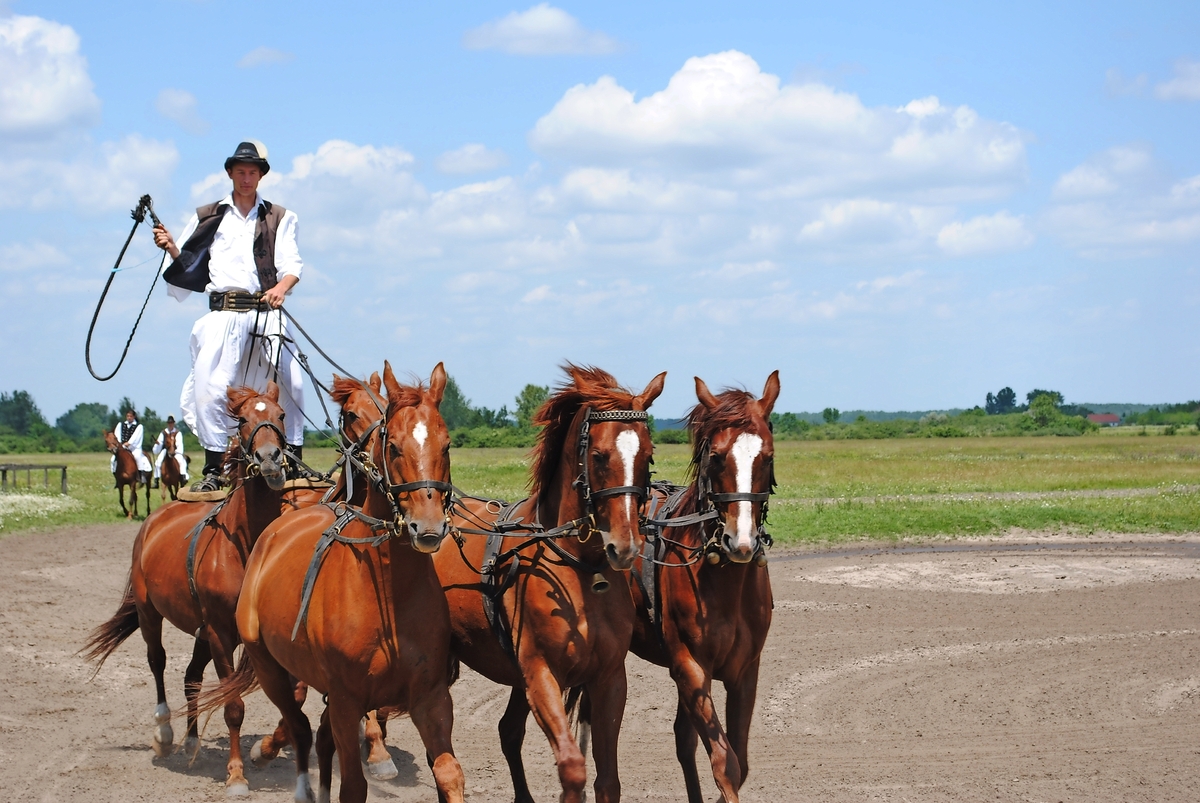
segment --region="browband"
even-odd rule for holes
[[[604,411],[589,412],[587,419],[588,423],[597,422],[615,421],[630,422],[647,422],[649,414],[645,411],[625,410],[610,410]]]

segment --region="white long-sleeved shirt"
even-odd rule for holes
[[[205,289],[205,293],[224,292],[232,290],[255,292],[262,290],[253,256],[253,246],[258,217],[258,210],[262,202],[261,195],[256,194],[255,203],[247,216],[243,216],[234,203],[231,194],[219,202],[228,206],[211,245],[209,266],[210,282]],[[278,277],[290,275],[300,278],[303,267],[297,244],[298,219],[295,213],[288,209],[281,220],[276,234],[275,249],[275,264]],[[198,216],[194,214],[177,242],[181,248],[195,231],[199,223]],[[168,284],[167,288],[170,295],[178,301],[186,300],[191,294],[189,290]]]
[[[155,443],[152,448],[155,455],[159,454],[165,447],[165,437],[168,430],[164,429],[159,434]],[[176,440],[176,452],[182,452],[182,435],[178,429],[174,429]]]

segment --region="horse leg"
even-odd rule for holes
[[[738,783],[741,776],[738,760],[720,723],[711,695],[711,677],[689,654],[681,658],[677,656],[671,669],[671,673],[677,684],[681,706],[687,710],[696,731],[709,755],[714,779],[719,791],[727,803],[736,803]]]
[[[267,697],[276,705],[284,721],[288,739],[294,747],[297,772],[297,781],[294,796],[295,803],[315,803],[309,772],[309,754],[313,741],[311,726],[297,699],[298,694],[295,682],[283,667],[274,660],[262,645],[246,644],[246,649],[251,658],[256,678]]]
[[[683,773],[689,803],[703,803],[704,798],[700,785],[695,755],[698,742],[698,735],[692,723],[687,709],[681,697],[678,704],[674,728],[677,758]]]
[[[362,770],[358,738],[360,721],[365,712],[350,696],[342,692],[331,691],[329,695],[328,722],[338,759],[341,778],[339,793],[339,803],[363,803],[366,799],[368,786]]]
[[[327,705],[322,714],[316,737],[316,748],[318,767],[318,784],[317,803],[329,803],[331,796],[332,772],[332,766],[335,749],[329,717],[329,708]]]
[[[429,690],[427,694],[420,695],[419,702],[410,712],[411,718],[418,731],[426,750],[427,757],[432,759],[430,765],[438,791],[439,801],[446,803],[460,803],[464,802],[465,780],[462,769],[453,752],[451,737],[453,722],[453,704],[447,687],[443,685]]]
[[[157,756],[161,758],[171,755],[173,748],[173,730],[170,723],[171,713],[166,698],[164,676],[166,664],[166,653],[162,643],[162,616],[152,607],[138,605],[139,627],[147,647],[147,662],[154,677],[157,697],[157,704],[153,714],[155,725],[152,746]]]
[[[244,703],[240,698],[225,704],[224,717],[229,733],[229,742],[230,753],[227,765],[226,795],[230,797],[243,797],[249,795],[248,783],[244,776],[240,740],[240,732],[244,717]],[[233,655],[236,635],[219,631],[211,625],[205,629],[218,677],[223,680],[233,673],[234,669]]]
[[[738,682],[725,684],[727,693],[726,708],[726,723],[730,740],[738,760],[740,772],[736,785],[739,789],[744,784],[749,772],[748,753],[749,733],[756,697],[760,661],[756,659],[742,674]]]
[[[196,637],[192,659],[186,670],[184,687],[187,704],[187,729],[183,749],[190,759],[194,759],[199,750],[200,744],[198,737],[198,722],[196,698],[200,691],[205,668],[212,659],[212,654],[207,640]]]
[[[255,766],[260,768],[264,767],[277,757],[283,746],[290,743],[285,721],[281,718],[274,732],[265,736],[251,747],[250,757]],[[293,680],[293,696],[297,706],[302,707],[307,697],[308,685],[303,681]]]
[[[398,776],[398,770],[389,753],[386,746],[384,724],[386,720],[386,712],[371,710],[367,715],[364,730],[364,737],[367,748],[367,759],[368,770],[371,776],[379,780],[389,780]]]
[[[125,500],[125,484],[118,481],[119,483],[117,487],[118,491],[120,506],[127,519],[132,518],[132,515],[126,505]]]
[[[616,670],[587,686],[587,694],[581,705],[586,706],[580,720],[591,724],[592,752],[596,768],[595,790],[597,803],[619,803],[621,791],[618,769],[618,740],[627,694],[627,681],[623,666],[619,666]]]
[[[563,705],[562,690],[548,667],[543,662],[526,668],[525,675],[527,701],[535,719],[549,740],[554,756],[562,790],[561,803],[582,803],[586,776],[586,765],[583,755],[571,735],[570,724]]]
[[[530,709],[524,688],[512,687],[508,704],[498,726],[502,751],[508,764],[513,785],[515,803],[533,803],[533,799],[529,790],[521,750],[526,731],[526,725]]]

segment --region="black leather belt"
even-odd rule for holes
[[[251,293],[243,291],[230,291],[222,293],[209,293],[209,305],[210,311],[233,311],[237,312],[270,311],[269,303],[261,298],[261,293]]]

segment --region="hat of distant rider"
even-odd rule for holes
[[[173,415],[169,415],[167,419],[166,420],[167,423],[175,423],[175,419],[174,419]]]
[[[264,144],[256,140],[250,140],[239,143],[233,155],[227,158],[224,165],[228,172],[234,163],[243,163],[252,164],[259,167],[264,176],[269,172],[270,166],[267,160],[268,151]]]

